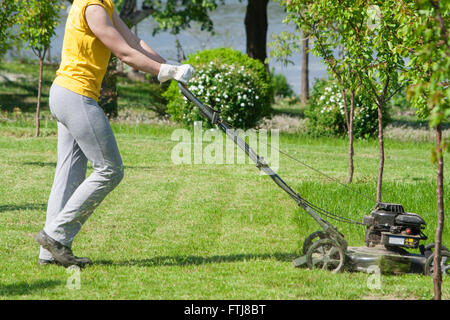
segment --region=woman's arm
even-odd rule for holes
[[[136,69],[158,76],[158,81],[163,82],[172,79],[179,81],[186,84],[194,73],[194,69],[188,64],[177,66],[166,64],[164,59],[159,56],[156,52],[149,47],[145,45],[145,47],[141,45],[142,42],[136,37],[132,35],[131,31],[125,25],[118,22],[118,28],[112,24],[105,9],[98,5],[89,5],[85,11],[85,16],[88,26],[94,34],[106,47],[110,49],[113,54],[123,62]],[[125,36],[125,37],[119,32],[119,28]]]
[[[98,39],[115,55],[123,62],[139,70],[156,75],[159,74],[161,63],[138,50],[133,47],[136,46],[136,40],[131,37],[126,40],[118,30],[111,22],[105,9],[98,5],[89,5],[85,11],[85,16],[88,26]]]
[[[114,12],[112,18],[113,24],[121,35],[127,41],[130,46],[144,54],[150,58],[160,63],[164,63],[167,61],[159,55],[159,54],[133,33],[131,31],[116,12]]]

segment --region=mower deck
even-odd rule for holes
[[[424,255],[410,253],[404,250],[397,252],[395,252],[388,250],[382,245],[378,245],[374,247],[348,247],[346,255],[347,263],[351,270],[367,272],[374,266],[378,267],[381,273],[424,273],[425,264],[427,259]]]
[[[428,275],[432,274],[433,270],[433,261],[434,255],[430,250],[423,254],[417,254],[411,253],[401,248],[397,248],[390,250],[381,245],[370,247],[349,247],[345,250],[340,249],[336,246],[329,243],[329,241],[319,240],[317,245],[311,245],[305,254],[299,257],[293,261],[294,267],[308,267],[311,269],[318,268],[332,271],[333,273],[344,271],[380,272],[382,274],[395,274],[416,273]],[[442,251],[442,259],[441,268],[444,275],[450,275],[450,253],[444,246],[444,251]]]

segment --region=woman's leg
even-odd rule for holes
[[[86,173],[87,159],[81,150],[77,143],[68,130],[62,123],[58,122],[58,148],[58,158],[54,180],[48,202],[46,220],[46,225],[50,225],[57,215],[64,207],[67,202],[77,188],[85,179]],[[53,260],[51,253],[47,250],[41,247],[40,252],[39,259],[46,260]]]
[[[54,102],[51,106],[52,113],[67,129],[87,159],[91,162],[94,172],[77,187],[64,206],[44,229],[46,234],[66,247],[70,248],[74,238],[86,220],[106,196],[110,192],[116,187],[123,177],[123,165],[114,135],[103,111],[94,100],[74,93],[64,88],[55,85]]]

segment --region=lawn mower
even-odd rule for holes
[[[235,131],[232,127],[220,118],[220,112],[202,103],[183,83],[178,83],[180,91],[187,99],[198,107],[199,113],[219,128],[255,163],[257,168],[266,174],[315,220],[322,230],[314,232],[303,241],[303,255],[293,261],[294,267],[302,267],[306,266],[312,269],[318,268],[337,273],[345,270],[350,271],[363,271],[368,272],[371,267],[375,266],[383,273],[404,273],[417,272],[429,275],[433,274],[434,251],[434,243],[424,246],[419,242],[428,238],[421,232],[425,227],[426,223],[419,215],[406,212],[401,204],[377,203],[369,216],[364,216],[361,222],[340,216],[316,206],[299,195],[283,180],[269,166]],[[366,247],[349,247],[344,235],[334,226],[323,217],[346,223],[357,224],[366,227],[365,241]],[[450,275],[450,251],[445,247],[441,246],[442,261],[441,269],[444,275]],[[419,248],[420,254],[411,253],[406,250]],[[282,153],[292,158],[283,152],[278,150]]]

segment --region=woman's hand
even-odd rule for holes
[[[158,75],[158,79],[160,82],[164,82],[168,80],[173,79],[178,81],[186,85],[194,73],[194,70],[192,66],[188,64],[185,64],[178,66],[167,64],[161,64],[160,70]]]

